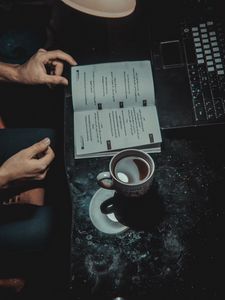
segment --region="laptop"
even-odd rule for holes
[[[225,125],[225,45],[224,22],[222,17],[218,12],[218,7],[213,7],[212,3],[216,4],[216,1],[179,0],[181,1],[171,1],[166,8],[163,2],[158,4],[158,12],[155,6],[150,21],[149,27],[151,44],[151,59],[152,65],[156,99],[160,125],[162,129],[195,128],[197,127],[206,128],[212,127],[217,128]]]

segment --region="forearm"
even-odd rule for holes
[[[0,62],[0,81],[11,82],[19,82],[19,66],[21,65],[16,64],[12,64],[4,63]]]

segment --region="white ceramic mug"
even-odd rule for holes
[[[148,190],[152,182],[155,169],[155,165],[153,160],[150,155],[140,150],[134,149],[127,149],[119,152],[113,156],[109,164],[109,171],[99,173],[97,176],[97,181],[100,186],[106,189],[114,189],[118,193],[126,197],[136,197],[143,196]]]

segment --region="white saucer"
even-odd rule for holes
[[[128,229],[128,227],[124,225],[119,222],[118,221],[115,216],[114,213],[106,215],[101,212],[100,205],[106,200],[114,196],[115,190],[110,190],[102,188],[101,188],[97,190],[97,191],[93,196],[90,203],[89,210],[89,215],[92,222],[95,227],[102,232],[109,234],[116,234],[124,231]]]

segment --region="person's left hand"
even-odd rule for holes
[[[29,180],[43,180],[48,172],[49,167],[55,156],[54,152],[50,146],[50,141],[48,137],[38,142],[27,148],[23,149],[12,156],[3,163],[0,167],[0,188],[4,188],[9,186],[10,184]]]
[[[61,76],[63,71],[63,63],[64,61],[72,65],[76,65],[76,61],[68,54],[60,50],[47,51],[44,49],[39,49],[27,62],[23,64],[18,66],[18,80],[20,83],[33,85],[35,84],[39,84],[58,85],[56,84],[68,85],[68,81],[65,77]],[[49,67],[54,70],[48,75],[47,68]]]

